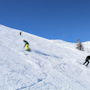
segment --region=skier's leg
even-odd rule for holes
[[[25,51],[31,51],[31,49],[29,48]]]
[[[89,61],[88,59],[86,66],[88,66],[89,62]]]
[[[83,65],[87,63],[88,62],[88,58],[86,58],[84,63],[83,64]]]
[[[86,60],[83,64],[83,65],[87,63],[87,62]]]

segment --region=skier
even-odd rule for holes
[[[29,43],[25,40],[22,41],[25,43],[24,47],[26,51],[31,51],[31,49],[29,47]]]
[[[22,32],[20,32],[20,37],[22,34]]]
[[[90,56],[87,56],[84,63],[82,64],[85,65],[85,63],[87,67],[88,66],[90,58]]]

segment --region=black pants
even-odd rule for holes
[[[89,59],[86,59],[84,63],[82,64],[85,65],[85,63],[87,67],[89,63]]]

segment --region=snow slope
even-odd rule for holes
[[[24,32],[23,31],[21,37],[19,34],[20,30],[13,29],[2,25],[0,25],[0,90],[90,90],[90,67],[87,68],[81,64],[84,62],[86,56],[89,55],[89,50],[90,42],[87,42],[83,43],[86,51],[80,51],[75,48],[75,43],[71,43],[60,40],[50,40],[46,39]],[[23,39],[27,40],[30,44],[30,46],[32,50],[31,52],[25,52],[23,46],[24,46]]]

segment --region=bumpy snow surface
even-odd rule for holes
[[[83,43],[86,51],[80,51],[75,48],[75,43],[71,43],[60,40],[50,40],[46,39],[24,32],[23,31],[21,36],[19,35],[20,31],[21,30],[18,30],[6,27],[7,26],[0,25],[0,90],[90,90],[90,66],[86,67],[83,65],[82,64],[84,61],[87,55],[89,55],[90,49],[89,50],[90,44],[90,42],[87,42]],[[30,44],[31,52],[26,52],[24,49],[24,44],[23,40],[27,40]]]

